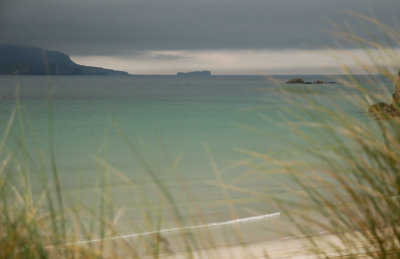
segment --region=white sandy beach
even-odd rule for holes
[[[297,238],[290,238],[264,242],[260,242],[243,245],[239,245],[227,247],[220,247],[195,251],[191,253],[182,252],[171,255],[162,255],[161,258],[179,259],[188,258],[298,258],[316,258],[316,251],[312,251],[308,237],[299,237]],[[343,257],[343,254],[337,253],[337,247],[344,251],[345,256],[354,256],[355,253],[357,258],[366,258],[367,256],[362,252],[366,250],[363,248],[366,243],[361,241],[353,242],[347,245],[342,244],[337,236],[333,234],[319,234],[315,239],[318,245],[319,251],[324,251],[324,255],[330,257]]]

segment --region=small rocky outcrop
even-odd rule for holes
[[[399,69],[398,77],[396,81],[395,89],[395,93],[393,93],[392,98],[392,103],[390,104],[383,102],[378,103],[370,106],[368,110],[368,112],[378,120],[387,119],[397,118],[400,117],[400,71]]]
[[[304,79],[300,78],[293,78],[286,82],[288,84],[336,84],[336,82],[334,81],[327,82],[322,80],[312,81],[304,81]]]
[[[389,119],[395,117],[399,117],[400,114],[398,110],[392,104],[384,103],[386,102],[382,102],[370,106],[368,110],[369,113],[373,115],[376,119],[380,120],[385,119]]]
[[[286,82],[288,84],[303,84],[306,82],[301,78],[293,78]]]

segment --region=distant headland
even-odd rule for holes
[[[0,45],[0,74],[15,75],[128,75],[128,72],[120,71],[98,67],[80,65],[73,62],[68,55],[58,51],[53,51],[35,47],[29,46],[5,45]]]
[[[211,76],[211,72],[207,70],[203,70],[205,71],[200,71],[184,72],[179,72],[178,71],[177,76]]]

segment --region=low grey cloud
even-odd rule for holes
[[[333,28],[328,21],[335,21],[344,27],[347,23],[358,31],[362,30],[354,18],[344,13],[350,11],[371,14],[383,22],[392,23],[400,7],[398,0],[283,0],[248,0],[244,1],[234,0],[113,0],[79,0],[61,1],[39,0],[3,0],[0,5],[2,18],[0,19],[1,41],[32,45],[61,50],[73,55],[124,55],[128,52],[135,55],[140,55],[141,51],[160,50],[254,49],[310,49],[324,45],[335,46],[331,34]],[[189,57],[163,54],[155,58],[162,59],[184,59]]]
[[[156,54],[148,56],[150,59],[161,60],[189,60],[193,58],[191,57],[186,55],[176,54]]]
[[[173,51],[151,51],[132,49],[125,49],[121,51],[121,55],[116,55],[119,56],[124,57],[137,58],[143,60],[160,60],[164,61],[173,60],[189,60],[193,58],[191,55],[185,54],[181,52]]]

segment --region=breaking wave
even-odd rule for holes
[[[71,245],[77,245],[91,243],[106,241],[122,239],[132,238],[144,236],[149,235],[166,233],[197,229],[217,227],[236,224],[241,223],[246,223],[263,220],[268,218],[280,216],[280,211],[275,213],[261,215],[243,218],[236,219],[227,221],[210,223],[201,225],[181,227],[176,227],[172,228],[162,229],[158,231],[152,231],[140,233],[136,233],[124,235],[120,235],[106,238],[100,239],[85,240],[66,244],[66,246]]]

